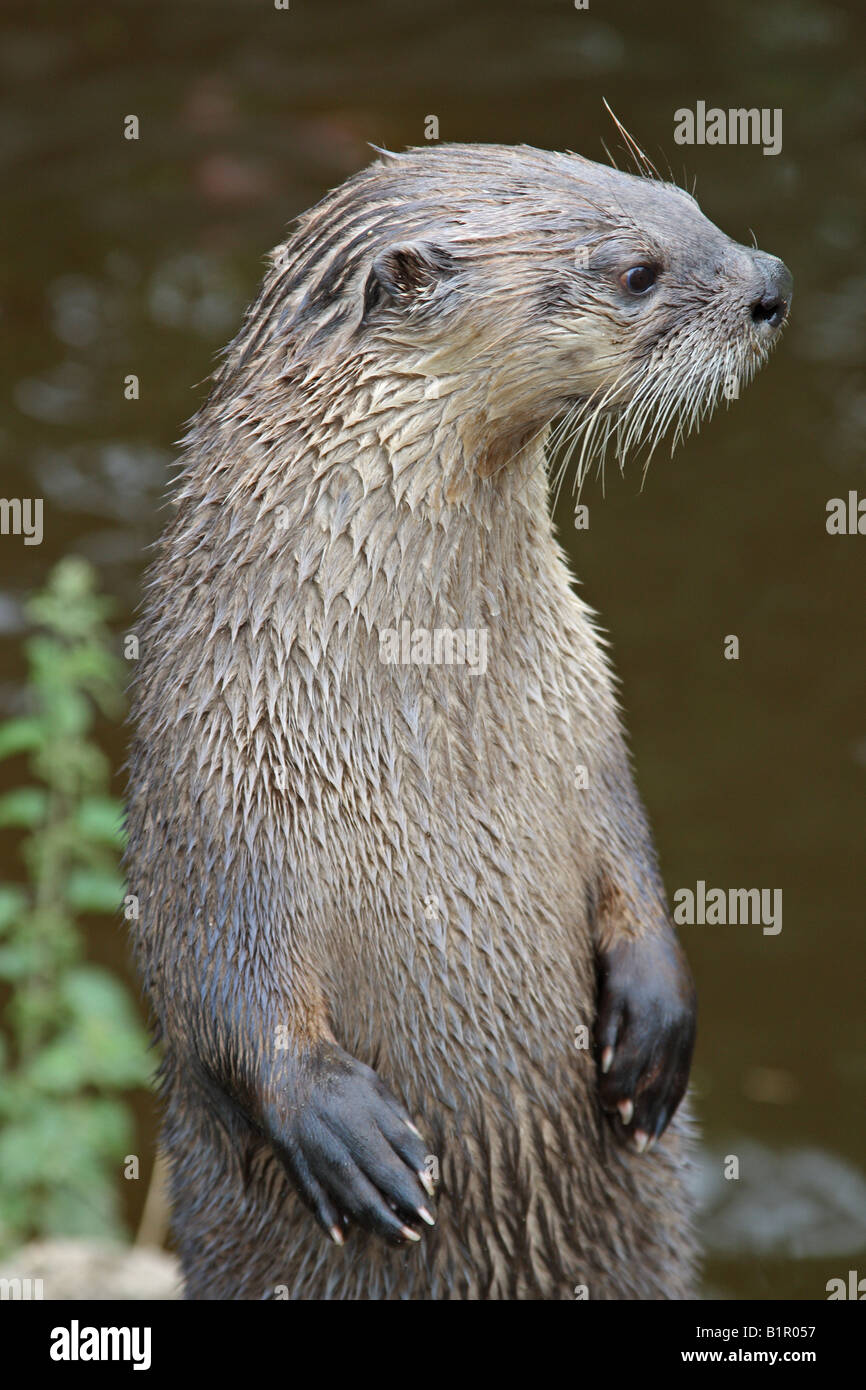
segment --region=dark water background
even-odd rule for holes
[[[63,553],[88,555],[119,602],[118,629],[131,627],[146,544],[154,538],[174,439],[206,391],[203,383],[262,276],[262,258],[292,218],[371,157],[368,142],[395,148],[423,143],[425,116],[438,115],[441,139],[531,143],[605,159],[602,140],[621,155],[603,97],[661,166],[696,181],[703,210],[729,234],[782,256],[795,275],[794,319],[774,359],[743,398],[673,456],[658,452],[642,492],[639,466],[587,486],[591,530],[574,534],[568,498],[558,513],[583,591],[610,631],[641,788],[654,824],[669,895],[702,879],[710,886],[782,888],[785,926],[776,938],[748,926],[682,928],[701,994],[701,1027],[694,1081],[704,1137],[708,1293],[766,1298],[823,1297],[826,1280],[866,1264],[863,850],[866,774],[863,605],[865,538],[826,535],[826,500],[865,487],[863,351],[866,14],[859,3],[601,3],[579,13],[569,4],[297,0],[283,13],[266,1],[37,5],[4,0],[1,49],[3,495],[46,498],[43,546],[1,540],[2,714],[21,699],[20,600]],[[680,148],[673,143],[673,111],[696,104],[783,108],[784,150],[774,158],[753,147]],[[115,928],[102,922],[91,933],[93,957],[121,966],[125,955]],[[142,1153],[153,1149],[152,1103],[139,1096]],[[741,1156],[740,1183],[720,1180],[721,1156]],[[725,634],[741,637],[740,661],[721,659]],[[140,375],[141,401],[124,401],[123,376]],[[107,729],[105,744],[119,768],[124,736]],[[126,114],[140,116],[140,141],[121,138]],[[17,876],[11,845],[0,867]]]

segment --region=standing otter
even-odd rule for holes
[[[575,595],[548,514],[544,461],[549,422],[566,415],[590,452],[612,437],[620,450],[695,420],[764,359],[787,312],[792,280],[779,260],[729,241],[681,189],[569,156],[525,148],[442,146],[379,159],[308,212],[274,262],[188,436],[175,512],[149,576],[129,789],[129,884],[142,903],[134,944],[164,1050],[162,1082],[176,1230],[190,1298],[496,1299],[627,1298],[688,1298],[694,1264],[685,1091],[695,1032],[693,983],[670,922],[647,822],[632,780],[610,674],[590,611]],[[431,1154],[442,1173],[435,1222]]]

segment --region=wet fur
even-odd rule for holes
[[[709,224],[686,194],[569,156],[501,147],[443,147],[379,159],[305,215],[281,248],[186,440],[174,511],[148,579],[129,791],[129,885],[142,904],[134,942],[164,1053],[162,1089],[178,1243],[191,1298],[267,1298],[284,1285],[292,1298],[564,1299],[585,1283],[592,1298],[685,1298],[695,1291],[687,1104],[650,1154],[640,1158],[617,1145],[598,1106],[595,1059],[575,1046],[575,1028],[595,1018],[595,948],[616,934],[650,932],[668,916],[646,819],[633,784],[603,642],[571,579],[548,517],[544,448],[550,422],[671,356],[702,350],[709,375],[733,345],[741,251]],[[326,1036],[376,1069],[417,1120],[442,1166],[437,1225],[417,1248],[395,1250],[356,1230],[342,1250],[329,1245],[298,1200],[260,1130],[260,1093],[280,1083],[274,1040],[283,1028],[299,1050]],[[408,620],[415,627],[487,628],[490,642],[486,676],[457,667],[384,666],[379,657],[379,632]],[[662,304],[647,317],[599,286],[625,241],[675,259]],[[590,246],[594,270],[575,267],[575,246]]]

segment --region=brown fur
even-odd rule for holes
[[[653,1152],[640,1158],[617,1144],[599,1108],[595,1059],[575,1046],[575,1028],[595,1019],[595,947],[618,933],[653,933],[669,920],[649,832],[630,772],[608,663],[590,610],[575,594],[548,516],[544,451],[550,419],[608,392],[620,407],[659,370],[691,401],[716,392],[726,352],[745,376],[763,350],[738,327],[753,264],[679,191],[562,155],[526,149],[442,147],[379,160],[308,213],[278,255],[187,439],[174,513],[149,576],[129,802],[131,888],[142,900],[135,945],[165,1051],[163,1086],[178,1238],[190,1297],[267,1298],[281,1285],[295,1298],[569,1298],[584,1283],[593,1298],[682,1298],[692,1294],[695,1254],[689,1181],[690,1120],[684,1104]],[[280,1094],[274,1039],[281,1028],[297,1050],[326,1037],[375,1068],[416,1119],[442,1163],[437,1225],[418,1247],[395,1250],[356,1230],[341,1250],[324,1240],[262,1134],[262,1098]],[[486,629],[487,674],[456,666],[385,665],[380,658],[380,632],[408,621],[414,628]],[[648,315],[605,288],[604,267],[628,245],[668,257],[671,280]],[[412,239],[444,251],[440,265],[396,258],[393,312],[363,302],[375,256]],[[578,245],[591,249],[589,269],[574,264]]]

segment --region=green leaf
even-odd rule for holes
[[[60,1180],[67,1176],[78,1161],[88,1165],[103,1158],[120,1159],[131,1138],[132,1126],[126,1106],[118,1100],[99,1097],[58,1098],[38,1097],[33,1105],[24,1108],[19,1119],[5,1125],[0,1135],[0,1169],[5,1177],[17,1181],[30,1176]]]
[[[40,1226],[55,1236],[69,1238],[83,1238],[89,1241],[103,1240],[114,1241],[122,1239],[125,1234],[120,1216],[118,1194],[114,1185],[114,1176],[110,1171],[87,1175],[70,1175],[70,1180],[54,1187],[40,1199],[37,1211]]]
[[[33,676],[39,692],[40,703],[44,711],[43,722],[46,742],[50,739],[79,737],[86,733],[93,721],[92,707],[84,695],[68,680],[68,673],[63,670],[62,656],[57,644],[50,639],[34,638],[28,644],[28,653],[33,666]]]
[[[0,726],[0,759],[16,755],[22,752],[30,751],[40,745],[44,737],[44,725],[40,719],[32,717],[21,717],[4,721]]]
[[[58,1106],[49,1103],[18,1120],[6,1124],[0,1134],[0,1166],[5,1187],[23,1187],[35,1181],[51,1181],[64,1175],[68,1168],[70,1146],[64,1111]]]
[[[86,1063],[74,1034],[65,1033],[54,1042],[41,1048],[31,1064],[25,1068],[24,1077],[34,1093],[40,1092],[52,1095],[73,1095],[87,1083],[88,1077]]]
[[[34,974],[39,964],[41,953],[36,943],[26,940],[20,940],[16,942],[0,946],[0,978],[12,981],[17,981],[26,979]]]
[[[121,983],[103,970],[94,966],[82,966],[70,971],[61,984],[61,997],[72,1019],[65,1036],[41,1053],[30,1070],[34,1083],[64,1089],[76,1085],[91,1084],[111,1088],[144,1085],[148,1083],[154,1070],[148,1040],[133,1011],[129,997]],[[61,1057],[64,1048],[69,1055]]]
[[[44,789],[33,787],[27,787],[14,790],[0,797],[0,826],[13,826],[31,829],[44,823],[47,814],[48,794]]]
[[[27,882],[0,886],[0,983],[10,996],[5,1015],[10,1048],[0,1054],[0,1243],[18,1243],[34,1234],[121,1234],[119,1162],[132,1145],[130,1109],[119,1091],[149,1083],[155,1065],[148,1040],[123,984],[105,970],[81,963],[86,943],[75,912],[118,912],[125,888],[115,863],[124,841],[120,804],[108,794],[110,769],[106,755],[90,734],[98,712],[111,718],[122,709],[124,670],[105,622],[114,602],[98,592],[95,572],[85,561],[72,556],[53,568],[45,587],[27,606],[34,629],[23,645],[28,664],[27,715],[0,721],[0,759],[26,754],[33,786],[18,787],[0,798],[0,826],[27,830],[20,848]]]
[[[75,814],[75,822],[78,832],[85,838],[106,843],[114,847],[123,848],[125,841],[123,826],[123,809],[121,803],[114,798],[103,796],[91,796],[83,799]]]
[[[67,900],[73,909],[80,912],[111,913],[119,912],[125,891],[124,881],[119,874],[110,872],[91,869],[79,869],[70,874],[67,890]]]
[[[28,904],[28,895],[25,888],[15,885],[0,884],[0,934],[4,933],[17,920]]]
[[[116,606],[113,599],[96,593],[96,573],[92,566],[80,556],[67,556],[54,567],[45,590],[31,598],[27,606],[28,615],[37,623],[68,638],[91,636],[94,628],[102,625],[103,618]]]

